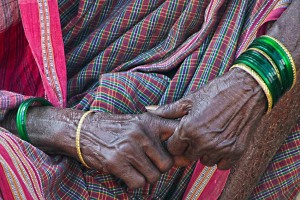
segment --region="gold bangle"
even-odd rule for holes
[[[242,64],[235,64],[229,69],[238,68],[239,68],[245,71],[253,77],[258,83],[260,85],[266,96],[268,104],[267,112],[268,114],[271,110],[273,106],[273,99],[271,94],[267,86],[263,80],[256,72],[246,65]]]
[[[257,48],[250,48],[247,50],[251,50],[256,51],[263,55],[270,63],[276,72],[276,73],[281,84],[282,84],[282,81],[281,76],[277,67],[276,66],[276,65],[272,59],[264,52]]]
[[[288,57],[291,63],[293,72],[294,80],[293,78],[293,83],[291,88],[293,88],[296,83],[297,79],[297,77],[296,66],[292,56],[289,51],[280,41],[275,38],[268,35],[264,35],[264,37],[267,37],[273,40],[280,45],[283,50],[284,50]]]
[[[78,125],[76,132],[76,148],[78,156],[80,161],[85,167],[90,169],[90,168],[86,163],[83,158],[80,148],[80,133],[83,122],[87,115],[96,111],[89,111],[85,113],[84,113],[79,122]]]

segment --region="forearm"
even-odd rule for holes
[[[79,120],[83,113],[83,111],[74,110],[68,109],[60,109],[52,107],[33,107],[29,108],[27,113],[26,128],[29,137],[32,144],[38,148],[48,153],[62,154],[75,157],[76,153],[75,144],[75,139],[76,127]],[[16,120],[16,111],[14,110],[6,115],[5,119],[0,122],[0,125],[12,133],[18,135],[17,131]]]
[[[299,11],[300,7],[300,1],[294,0],[286,12],[282,14],[279,20],[274,23],[272,27],[266,34],[274,37],[283,43],[289,50],[295,62],[298,73],[298,80],[295,86],[291,91],[284,95],[269,115],[264,116],[254,136],[254,140],[251,140],[246,152],[237,164],[232,170],[222,195],[219,199],[248,199],[253,189],[266,169],[270,161],[286,138],[291,133],[291,129],[295,126],[299,118],[300,108],[300,104],[299,100],[300,96],[300,82],[299,78],[300,64],[300,15]]]
[[[80,119],[85,112],[85,111],[70,109],[61,109],[53,107],[47,107],[30,107],[26,115],[26,128],[31,144],[36,147],[48,153],[66,155],[78,159],[76,148],[76,132]],[[96,114],[87,116],[82,125],[80,141],[83,153],[85,153],[85,147],[87,147],[94,143],[95,137],[100,137],[97,145],[109,146],[108,142],[115,138],[114,131],[111,132],[110,130],[119,128],[132,120],[136,120],[136,117],[132,115],[118,115],[107,113],[97,112]],[[3,127],[12,133],[18,136],[16,121],[16,110],[13,110],[6,115],[5,119],[0,122],[0,126]]]

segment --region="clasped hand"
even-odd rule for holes
[[[185,165],[191,161],[200,159],[201,163],[207,166],[217,165],[219,169],[229,169],[235,161],[239,159],[243,153],[253,133],[264,113],[266,109],[266,100],[260,87],[252,77],[239,69],[235,69],[224,75],[214,80],[199,90],[172,104],[162,106],[157,109],[150,112],[163,118],[172,119],[180,119],[180,122],[174,133],[167,141],[167,146],[169,153],[175,157],[175,164],[180,165]]]
[[[82,128],[81,146],[84,157],[89,166],[112,174],[124,180],[129,187],[136,188],[143,186],[146,182],[153,183],[158,180],[161,174],[169,170],[175,164],[182,166],[188,163],[199,159],[204,165],[211,166],[217,164],[219,169],[229,169],[234,162],[240,158],[254,130],[265,111],[266,105],[266,100],[260,87],[251,76],[238,69],[234,69],[223,76],[212,81],[204,87],[174,103],[165,105],[141,115],[116,115],[104,113],[98,113],[91,116],[86,120],[86,126]],[[167,150],[162,146],[162,142],[167,140]]]

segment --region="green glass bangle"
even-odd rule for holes
[[[274,68],[270,62],[266,59],[265,59],[263,55],[256,51],[252,50],[247,50],[247,53],[253,57],[258,63],[260,63],[262,69],[270,80],[272,80],[272,83],[274,83],[274,86],[279,95],[278,99],[279,98],[283,95],[283,89],[282,84],[280,81],[275,69]]]
[[[249,59],[249,58],[243,55],[240,55],[236,61],[235,60],[234,65],[237,64],[243,64],[247,66],[258,74],[262,79],[267,86],[271,94],[273,100],[272,105],[274,104],[274,91],[273,87],[272,87],[270,82],[261,70],[257,70],[256,64],[252,63]]]
[[[28,142],[30,142],[27,131],[26,130],[26,116],[28,108],[34,103],[39,103],[44,106],[53,106],[50,102],[42,98],[31,98],[26,100],[19,106],[16,117],[16,120],[17,130],[19,134],[20,138]]]
[[[292,84],[291,88],[294,84],[295,78],[296,78],[293,71],[294,71],[292,66],[292,62],[289,58],[289,57],[282,47],[276,42],[269,37],[265,36],[262,36],[256,39],[256,41],[260,43],[265,43],[273,47],[280,55],[285,64],[287,72],[289,75],[291,82],[292,80]]]
[[[273,105],[278,101],[279,95],[276,91],[272,84],[272,79],[271,81],[269,76],[269,79],[267,73],[264,69],[263,71],[263,67],[249,55],[245,55],[245,53],[244,53],[238,57],[234,64],[244,64],[246,65],[256,72],[263,80],[267,86],[272,96],[273,101],[272,104]]]
[[[283,89],[284,92],[288,91],[292,86],[293,82],[293,77],[291,77],[291,75],[287,70],[286,71],[287,67],[284,61],[281,57],[279,53],[273,47],[268,44],[264,43],[259,43],[256,41],[255,41],[248,47],[251,48],[255,48],[259,49],[263,51],[269,56],[270,56],[274,63],[276,64],[277,68],[278,69],[281,76],[282,81]]]
[[[248,50],[252,50],[259,54],[259,55],[263,61],[268,62],[276,72],[276,74],[279,80],[281,85],[282,85],[282,81],[280,73],[277,66],[276,65],[273,61],[271,57],[269,56],[263,51],[257,48],[248,48]]]
[[[271,93],[273,100],[273,106],[276,104],[279,99],[280,95],[280,92],[277,87],[278,87],[277,83],[276,82],[276,74],[274,71],[272,74],[272,67],[264,63],[263,63],[256,57],[248,51],[247,51],[242,55],[241,55],[239,59],[242,59],[242,62],[247,65],[257,73],[258,73],[265,82],[269,89]]]
[[[292,75],[293,73],[293,81],[292,88],[295,85],[297,77],[296,77],[297,75],[296,68],[293,57],[292,56],[288,49],[278,40],[276,38],[266,35],[265,35],[261,37],[266,38],[271,42],[275,44],[276,44],[276,45],[286,57],[284,57],[290,61],[288,62],[291,68],[291,70],[290,68]]]
[[[293,74],[293,81],[292,88],[295,85],[296,81],[296,67],[293,59],[292,56],[286,47],[278,40],[277,39],[267,35],[263,35],[262,38],[266,40],[266,42],[268,42],[272,44],[276,49],[280,50],[280,51],[284,57],[287,61],[288,65],[289,69],[288,67],[289,72]]]
[[[254,41],[249,47],[250,48],[255,48],[259,49],[264,52],[272,59],[275,64],[276,65],[281,77],[283,89],[283,92],[285,92],[289,90],[289,89],[292,85],[292,81],[289,77],[288,79],[289,74],[287,73],[286,66],[284,62],[281,58],[279,54],[276,50],[267,44],[262,43],[260,44]]]

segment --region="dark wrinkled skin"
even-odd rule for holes
[[[267,34],[272,36],[282,41],[292,54],[298,71],[297,75],[298,81],[293,89],[284,95],[269,115],[264,116],[259,125],[258,130],[254,134],[254,138],[250,143],[244,155],[231,170],[231,172],[220,200],[239,200],[248,199],[250,195],[272,158],[280,147],[295,125],[300,122],[300,68],[300,11],[300,0],[294,0],[287,10],[282,15],[273,25]],[[287,193],[285,197],[281,196],[280,199],[286,199],[290,198],[290,193]]]
[[[150,114],[136,115],[119,115],[100,113],[89,115],[84,122],[81,134],[81,146],[84,159],[93,168],[105,171],[123,179],[128,186],[132,188],[142,187],[146,182],[154,182],[159,178],[160,174],[170,169],[173,164],[173,160],[169,153],[174,157],[177,165],[185,165],[191,161],[200,159],[203,164],[210,166],[217,164],[219,169],[228,169],[237,161],[249,146],[248,144],[256,133],[256,128],[260,123],[266,109],[266,99],[260,87],[248,74],[239,69],[235,69],[219,78],[212,81],[204,87],[175,103],[161,107],[151,113],[164,117],[162,118]],[[27,124],[27,129],[33,144],[48,153],[63,154],[78,159],[75,146],[75,134],[78,121],[84,112],[67,109],[58,109],[47,107],[29,109]],[[268,33],[279,39],[289,48],[298,66],[300,65],[300,51],[299,44],[300,38],[299,1],[294,1],[290,8]],[[13,111],[0,124],[15,134],[15,115]],[[233,188],[238,189],[238,185],[231,181],[233,186],[228,188],[225,195],[232,194]],[[167,140],[168,154],[162,147],[161,142]],[[287,123],[281,130],[290,130],[291,123]],[[253,173],[259,174],[266,168],[260,167]],[[247,166],[241,170],[245,173]],[[289,99],[286,102],[294,102]]]
[[[163,118],[181,118],[180,123],[174,133],[169,139],[167,144],[168,150],[171,154],[177,157],[176,164],[181,165],[187,164],[189,160],[200,160],[203,165],[212,166],[217,164],[219,169],[229,169],[236,160],[238,160],[243,153],[246,146],[259,121],[261,120],[266,108],[266,99],[262,90],[255,80],[242,70],[238,69],[234,69],[223,76],[212,81],[199,90],[172,104],[163,106],[151,112]]]
[[[94,113],[87,116],[82,127],[80,140],[82,153],[85,161],[92,168],[112,174],[122,179],[131,188],[138,188],[143,186],[146,182],[153,183],[158,180],[161,174],[169,170],[173,165],[173,159],[163,147],[161,142],[166,140],[174,131],[178,125],[178,121],[163,119],[148,113],[137,115],[115,115],[107,113]],[[67,155],[78,159],[75,144],[75,135],[78,122],[84,112],[82,111],[67,109],[59,109],[51,107],[38,107],[29,109],[27,120],[27,128],[32,144],[48,153],[61,154]],[[1,124],[9,130],[15,133],[14,112]]]
[[[178,127],[168,141],[168,150],[173,156],[177,157],[176,163],[180,165],[185,165],[190,160],[195,160],[200,159],[202,164],[209,166],[217,165],[219,169],[228,169],[241,157],[248,145],[248,141],[252,138],[261,120],[266,109],[266,105],[267,101],[261,88],[249,75],[241,70],[232,70],[232,71],[212,81],[201,89],[174,103],[169,105],[165,105],[155,110],[149,111],[164,118],[182,118]],[[300,50],[299,45],[300,25],[299,14],[300,6],[299,8],[300,1],[294,2],[288,12],[275,24],[268,34],[280,40],[287,46],[295,60],[296,65],[299,66]],[[296,34],[282,34],[286,31]]]

